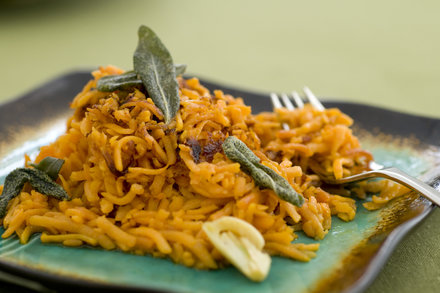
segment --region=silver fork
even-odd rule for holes
[[[411,176],[399,169],[394,167],[384,168],[385,167],[373,161],[369,165],[371,171],[362,172],[362,173],[338,179],[329,177],[322,174],[318,174],[324,182],[332,184],[344,184],[359,181],[366,179],[379,177],[389,179],[399,183],[419,193],[440,207],[440,192],[417,178]],[[291,110],[304,107],[304,102],[296,91],[294,91],[291,98],[283,92],[280,99],[276,93],[271,93],[270,97],[274,108],[282,108],[284,107]],[[311,104],[312,106],[321,111],[325,110],[325,108],[308,87],[304,87],[305,100]],[[286,130],[290,130],[288,124],[283,123],[282,127]],[[292,101],[293,101],[296,105],[295,107]]]

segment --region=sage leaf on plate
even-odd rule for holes
[[[105,76],[99,79],[97,83],[97,90],[104,92],[110,92],[118,90],[122,91],[126,91],[131,90],[135,88],[139,88],[139,89],[143,87],[143,83],[141,79],[137,75],[134,71],[128,71],[124,73],[119,75],[111,75]],[[186,69],[186,64],[174,64],[176,76],[182,75]]]
[[[64,160],[48,156],[43,159],[37,164],[30,164],[31,166],[44,172],[53,180],[55,181],[57,179],[59,172],[61,168],[64,163]]]
[[[257,185],[261,187],[271,189],[283,200],[300,207],[304,202],[304,197],[295,191],[285,178],[284,178],[268,167],[260,163],[260,159],[240,140],[233,136],[229,136],[223,143],[222,147],[225,154],[229,159],[240,164],[241,169],[252,177]]]
[[[19,195],[25,183],[29,182],[32,187],[37,191],[45,195],[54,197],[60,200],[71,200],[65,190],[52,179],[46,172],[36,168],[35,169],[29,168],[17,168],[6,176],[2,193],[0,196],[0,218],[4,217],[6,213],[9,201]],[[50,173],[58,167],[59,163],[49,159],[42,164],[36,165],[43,169],[51,171]]]
[[[142,80],[139,79],[134,71],[129,71],[119,75],[111,75],[105,76],[99,79],[97,83],[97,90],[104,92],[110,92],[118,90],[130,90],[134,88],[139,88],[143,87]]]
[[[158,108],[161,109],[166,125],[175,117],[180,105],[180,100],[178,91],[179,87],[176,78],[176,73],[172,58],[169,52],[154,32],[149,28],[145,26],[141,26],[138,31],[139,41],[133,57],[134,70],[143,83],[150,97]]]
[[[183,75],[186,70],[187,66],[186,64],[176,64],[174,65],[175,69],[175,72],[176,76]]]

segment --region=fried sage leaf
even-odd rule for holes
[[[266,188],[272,189],[281,199],[300,207],[303,204],[304,200],[303,196],[296,192],[291,186],[286,179],[285,179],[270,168],[260,163],[260,159],[240,140],[233,136],[229,136],[224,142],[222,146],[224,152],[229,159],[240,164],[241,169],[252,177],[257,185]]]
[[[175,117],[180,105],[180,100],[178,91],[179,87],[176,78],[176,73],[172,58],[169,52],[154,32],[149,28],[145,26],[141,26],[138,31],[139,41],[133,57],[134,70],[142,81],[149,95],[156,105],[162,112],[165,120],[166,125]]]
[[[64,163],[64,160],[48,156],[43,159],[37,164],[30,164],[31,166],[44,172],[53,180],[56,180],[58,176],[59,172],[61,168]]]
[[[111,75],[105,76],[98,80],[97,85],[97,90],[104,92],[110,92],[118,90],[122,91],[126,91],[131,90],[135,88],[143,88],[143,82],[134,71],[128,71],[124,73],[119,75]],[[184,64],[174,64],[176,76],[182,75],[185,71],[187,66]]]
[[[118,90],[129,90],[135,88],[139,88],[143,87],[142,80],[139,79],[134,71],[129,71],[119,75],[111,75],[105,76],[98,80],[97,85],[97,90],[104,92],[110,92]]]
[[[186,64],[176,64],[174,65],[175,69],[175,72],[176,76],[183,75],[186,70],[187,66]]]
[[[32,187],[37,191],[45,195],[54,197],[60,200],[68,200],[70,199],[67,193],[61,186],[54,182],[48,174],[41,170],[28,168],[17,168],[6,176],[2,194],[0,196],[0,219],[5,216],[9,201],[16,197],[21,191],[25,183],[29,182]]]

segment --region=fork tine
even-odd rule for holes
[[[294,100],[298,108],[303,108],[304,106],[304,104],[301,98],[297,92],[295,91],[293,91],[292,94]]]
[[[283,94],[282,92],[281,97],[284,103],[286,108],[289,110],[294,110],[295,108],[289,98],[284,92]]]
[[[279,98],[276,93],[271,93],[270,96],[273,106],[275,109],[282,108],[284,108],[283,107]],[[283,123],[282,126],[284,130],[289,130],[290,128],[288,124],[287,123]],[[293,108],[293,105],[292,106]]]
[[[303,91],[304,91],[305,94],[309,101],[312,105],[313,106],[320,111],[326,110],[325,109],[325,108],[322,104],[316,97],[308,87],[304,87]]]
[[[271,93],[270,96],[272,103],[275,109],[276,108],[281,108],[283,107],[280,101],[278,96],[274,93]]]

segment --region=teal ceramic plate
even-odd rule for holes
[[[252,283],[232,267],[215,271],[201,271],[180,266],[166,259],[132,255],[116,251],[105,251],[88,247],[72,248],[40,243],[39,235],[35,235],[27,245],[20,245],[16,237],[0,240],[0,269],[11,274],[38,282],[49,288],[68,289],[91,289],[100,291],[119,290],[123,291],[208,292],[253,292],[361,292],[370,284],[382,267],[396,245],[408,231],[427,216],[433,207],[430,203],[412,192],[380,210],[372,212],[365,210],[359,201],[357,214],[354,221],[346,223],[334,217],[331,231],[321,243],[317,257],[308,263],[302,263],[274,256],[270,274],[263,283]],[[354,118],[356,134],[360,137],[363,147],[372,151],[379,163],[396,166],[433,184],[437,184],[439,156],[436,138],[440,137],[440,120],[431,119],[394,112],[369,106],[342,102],[326,102],[325,107],[337,107]],[[37,153],[39,147],[52,141],[64,131],[66,118],[71,114],[67,105],[90,77],[86,72],[73,72],[50,82],[24,96],[9,103],[0,105],[0,184],[4,179],[5,175],[13,169],[23,165],[25,153],[32,155]],[[202,82],[211,89],[218,88],[231,95],[244,97],[246,103],[252,106],[254,112],[270,110],[271,106],[267,95],[238,90],[207,82]],[[314,243],[315,241],[301,234],[297,242]]]

